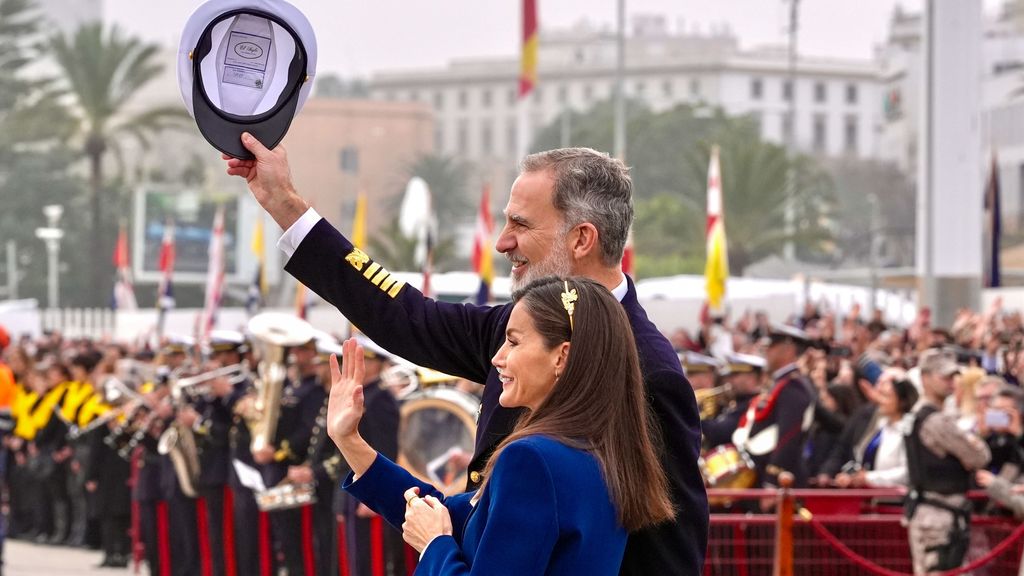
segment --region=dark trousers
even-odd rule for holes
[[[236,572],[238,576],[260,574],[259,525],[259,514],[254,495],[250,489],[234,483],[231,486],[232,493],[233,507]]]
[[[130,525],[130,516],[116,514],[118,515],[111,514],[103,517],[101,521],[103,536],[103,546],[105,557],[109,560],[127,560],[130,549],[129,529]]]
[[[201,573],[199,561],[197,529],[196,499],[186,497],[179,492],[168,504],[168,513],[170,524],[171,573],[175,576],[194,576]]]
[[[157,523],[157,501],[138,501],[140,537],[144,545],[146,562],[148,566],[150,575],[155,576],[161,576],[159,547]]]
[[[224,539],[224,485],[213,486],[200,488],[200,501],[203,506],[207,522],[207,546],[210,552],[212,571],[213,576],[225,575]]]
[[[331,500],[325,502],[321,500],[314,505],[313,512],[313,519],[316,548],[315,546],[317,576],[338,576],[337,524],[336,517],[332,508]]]
[[[289,576],[305,576],[305,568],[303,552],[304,548],[301,508],[273,512],[269,514],[276,552],[275,556],[283,560],[283,564],[287,569]]]

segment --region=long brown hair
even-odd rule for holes
[[[483,490],[502,451],[510,442],[532,435],[546,435],[572,447],[590,451],[599,462],[622,526],[632,531],[674,518],[675,513],[668,492],[666,476],[656,457],[656,440],[646,399],[635,342],[628,319],[620,304],[604,286],[585,278],[562,279],[549,277],[536,280],[514,294],[515,306],[523,306],[549,350],[565,342],[571,342],[565,368],[549,395],[535,411],[526,413],[509,436],[499,445],[486,466]],[[561,300],[566,282],[577,295],[572,324]]]

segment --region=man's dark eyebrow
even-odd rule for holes
[[[517,224],[525,226],[529,224],[529,221],[524,217],[520,215],[516,214],[507,214],[506,212],[506,217],[508,220]]]

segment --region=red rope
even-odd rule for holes
[[[303,558],[307,576],[315,576],[316,572],[313,547],[314,537],[313,531],[312,506],[308,505],[301,508]]]
[[[819,535],[825,539],[829,544],[849,560],[857,564],[862,568],[880,576],[914,576],[909,574],[882,567],[861,556],[847,546],[835,536],[817,520],[812,519],[809,523]],[[969,572],[989,563],[999,556],[1024,535],[1024,524],[1021,524],[1006,538],[990,550],[987,554],[965,566],[940,573],[936,576],[955,576]]]
[[[224,552],[223,550],[226,576],[237,576],[237,571],[234,526],[234,504],[233,493],[229,486],[225,484],[224,489],[223,523],[224,531],[223,540]]]
[[[266,512],[260,511],[258,517],[258,530],[260,569],[261,576],[270,576],[272,571],[270,543],[270,528],[268,516]]]
[[[338,552],[339,572],[340,576],[350,576],[350,572],[347,545],[346,544],[346,524],[344,520],[337,520]]]
[[[166,501],[159,501],[156,508],[157,516],[157,540],[160,566],[159,571],[160,576],[171,576],[169,532],[168,510]]]
[[[382,518],[376,515],[370,519],[370,540],[371,570],[372,576],[384,576],[385,572],[384,568],[383,531]]]
[[[199,551],[201,571],[202,576],[212,576],[212,562],[210,542],[209,540],[210,534],[207,502],[205,498],[201,497],[195,500],[199,547]]]

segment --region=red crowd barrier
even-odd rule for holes
[[[720,508],[712,514],[705,576],[753,576],[786,574],[831,576],[862,575],[894,576],[912,574],[912,564],[907,532],[902,522],[901,492],[893,490],[791,490],[788,495],[802,512],[794,516],[788,535],[779,533],[780,522],[774,506],[762,512],[762,502],[772,502],[780,495],[778,490],[709,490],[709,497],[716,502],[728,501],[731,505],[729,509]],[[975,576],[1018,576],[1024,545],[1024,525],[1012,518],[975,515],[972,519],[971,545],[963,568],[948,575],[969,573]],[[776,548],[787,540],[791,542],[781,554]]]

